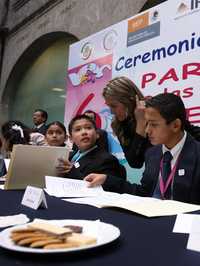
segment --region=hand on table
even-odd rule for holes
[[[93,187],[101,185],[103,185],[103,184],[105,181],[107,177],[105,174],[100,174],[92,173],[88,175],[84,178],[84,180],[89,182],[88,188],[89,187]]]

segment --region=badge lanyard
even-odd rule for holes
[[[76,151],[78,152],[76,153],[75,154],[72,158],[71,161],[75,162],[76,163],[77,162],[84,156],[96,148],[97,148],[97,145],[94,146],[88,150],[84,152],[80,153],[80,151]]]
[[[178,159],[176,161],[175,165],[174,165],[168,178],[167,179],[166,183],[164,184],[162,176],[163,163],[163,159],[161,160],[160,165],[160,173],[161,173],[160,177],[160,181],[159,183],[161,195],[164,200],[164,195],[172,181],[174,177],[178,163],[179,159],[179,156]]]

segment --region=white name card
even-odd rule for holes
[[[42,207],[47,208],[47,204],[44,192],[42,189],[36,187],[28,186],[27,187],[24,194],[21,204],[25,206],[29,207],[36,210],[37,209],[40,207]]]

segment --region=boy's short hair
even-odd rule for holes
[[[83,113],[87,115],[88,114],[92,114],[94,116],[94,120],[96,120],[96,112],[95,112],[92,110],[89,109],[87,110]]]
[[[97,129],[96,124],[94,120],[88,116],[84,114],[80,114],[82,115],[78,115],[71,119],[71,120],[68,126],[68,131],[71,136],[72,134],[73,125],[74,125],[76,121],[84,119],[85,120],[89,121],[93,126],[95,130]]]
[[[34,113],[36,112],[40,112],[42,116],[45,120],[45,122],[46,122],[48,118],[48,114],[45,110],[41,109],[36,109],[35,108]]]
[[[181,98],[178,96],[172,93],[161,93],[151,98],[146,101],[146,108],[151,107],[157,110],[160,114],[166,121],[167,125],[168,124],[177,119],[181,119],[181,129],[184,130],[187,122],[186,121],[186,110],[183,102]]]

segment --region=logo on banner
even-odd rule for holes
[[[146,13],[131,19],[128,22],[128,30],[127,43],[127,47],[140,43],[147,40],[151,39],[160,35],[160,21],[158,21],[159,15],[159,14],[158,10],[154,10],[151,14],[148,12]]]
[[[91,43],[89,42],[88,42],[84,44],[81,49],[81,58],[85,60],[87,60],[90,56],[92,52],[93,47]]]
[[[152,10],[154,11],[150,13],[150,21],[153,23],[157,21],[158,21],[159,17],[159,11],[157,10]]]
[[[111,70],[112,68],[110,64],[105,64],[101,65],[96,63],[89,63],[89,64],[82,66],[77,73],[69,73],[69,78],[73,86],[77,86],[89,83],[95,83],[96,79],[99,79],[103,77],[105,68],[106,69]]]
[[[177,8],[177,17],[176,15],[175,19],[181,18],[187,15],[189,15],[200,10],[200,0],[180,0],[179,4]]]
[[[113,49],[116,45],[117,44],[117,40],[118,36],[116,31],[114,30],[110,30],[112,31],[107,32],[105,36],[104,35],[103,44],[104,49],[108,51],[113,50]]]

